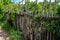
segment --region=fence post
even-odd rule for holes
[[[54,18],[56,15],[56,0],[55,0],[54,5]]]

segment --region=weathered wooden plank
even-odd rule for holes
[[[56,0],[55,0],[54,5],[54,16],[56,16]]]
[[[60,17],[40,17],[37,19],[41,20],[48,21],[56,20],[60,20]]]

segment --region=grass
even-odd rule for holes
[[[0,26],[8,33],[11,39],[12,40],[23,40],[22,33],[15,28],[16,27],[12,27],[5,21],[1,22],[0,21]]]

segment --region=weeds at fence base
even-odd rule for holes
[[[23,34],[14,27],[11,27],[5,20],[4,22],[0,22],[1,27],[7,32],[11,39],[12,40],[23,40],[22,35]]]

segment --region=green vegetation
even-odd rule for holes
[[[12,40],[23,40],[22,35],[23,34],[14,27],[11,27],[6,20],[5,12],[9,10],[11,14],[10,17],[11,15],[11,20],[15,21],[15,15],[14,17],[15,13],[19,13],[20,11],[20,14],[22,10],[23,12],[24,7],[25,9],[24,4],[17,5],[19,4],[17,3],[11,2],[11,0],[5,0],[2,2],[0,2],[0,24],[4,30],[6,30],[9,34]],[[46,16],[42,14],[43,10],[42,12],[43,4],[43,2],[38,3],[36,7],[36,2],[28,2],[27,5],[28,3],[28,8],[31,14],[34,14],[36,12],[36,15],[34,15],[34,20],[38,20],[36,19],[39,18],[41,16]],[[49,22],[47,21],[48,22],[43,22],[44,26],[45,24],[47,28],[47,31],[55,32],[58,37],[60,37],[60,20],[58,20],[56,21]],[[60,4],[59,6],[57,2],[57,8],[56,6],[57,10],[56,8],[57,12],[57,16],[60,16]],[[53,7],[54,3],[53,1],[51,4],[51,9],[50,9],[51,11],[50,15],[52,15],[54,11],[54,5]],[[46,5],[46,13],[48,13],[49,9],[48,11],[49,7],[49,2],[47,0]],[[5,7],[6,5],[6,9]],[[37,12],[35,11],[37,10]]]
[[[8,33],[10,38],[12,39],[10,40],[23,40],[22,37],[22,33],[15,28],[16,27],[12,27],[9,25],[10,24],[5,21],[2,22],[0,22],[0,26]]]

